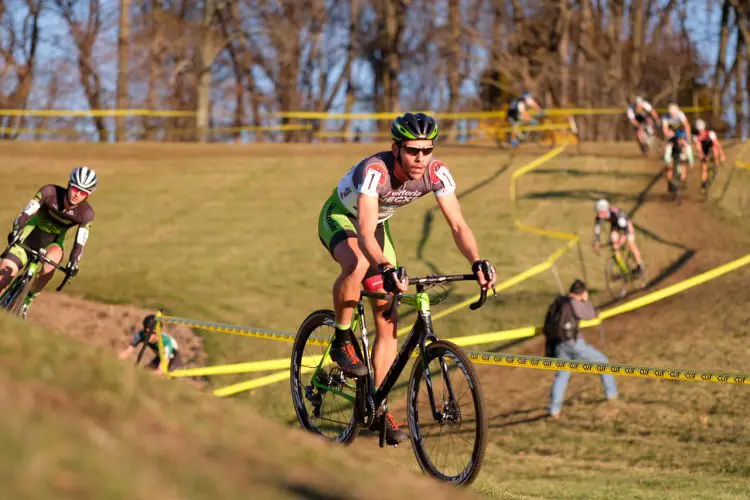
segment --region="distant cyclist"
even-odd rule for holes
[[[158,338],[156,332],[156,319],[155,315],[147,315],[143,321],[143,328],[134,335],[129,346],[119,353],[119,359],[124,360],[132,354],[137,346],[143,343],[154,352],[155,356],[147,367],[157,371],[160,365],[162,353],[159,352]],[[182,359],[178,347],[178,343],[172,336],[162,332],[161,334],[164,350],[163,357],[168,360],[168,371],[182,367]]]
[[[674,192],[675,186],[672,181],[675,167],[673,155],[673,148],[679,144],[680,149],[686,156],[688,165],[692,167],[694,161],[692,147],[692,133],[690,124],[686,116],[675,102],[668,105],[668,112],[662,118],[662,128],[665,138],[668,142],[665,148],[664,156],[664,160],[667,171],[667,179],[669,192]],[[681,181],[685,181],[687,173],[684,168],[681,173]],[[681,161],[681,154],[677,161]]]
[[[726,160],[726,155],[715,131],[708,129],[704,120],[698,119],[696,122],[696,127],[697,134],[693,136],[701,164],[701,188],[704,193],[708,186],[708,167],[710,159],[717,159],[722,162]]]
[[[457,247],[469,263],[481,287],[487,289],[495,283],[495,271],[488,261],[481,259],[476,240],[462,213],[455,191],[456,185],[446,165],[432,156],[439,127],[433,117],[420,113],[406,113],[393,120],[390,131],[393,141],[390,149],[367,157],[353,166],[344,176],[322,207],[318,224],[318,234],[321,242],[340,266],[340,273],[333,285],[333,298],[335,313],[335,331],[330,356],[347,375],[358,377],[367,375],[368,370],[354,349],[351,325],[355,306],[360,296],[360,287],[372,292],[404,292],[407,284],[397,269],[398,263],[389,227],[389,219],[400,208],[432,192],[448,224]],[[375,386],[379,386],[385,378],[397,354],[397,317],[383,317],[389,301],[372,299],[372,306],[377,334],[372,350],[372,360]],[[408,438],[389,411],[387,415],[386,439],[389,444],[395,444]]]
[[[64,252],[65,233],[72,227],[78,226],[75,243],[71,252],[67,268],[70,275],[75,276],[78,271],[79,262],[86,244],[94,217],[94,211],[86,199],[97,188],[98,178],[94,170],[84,166],[74,168],[70,175],[67,188],[51,184],[43,186],[33,197],[14,221],[12,231],[8,236],[8,244],[17,239],[33,250],[46,249],[46,257],[56,263],[61,262]],[[9,285],[15,275],[26,265],[28,258],[27,251],[16,245],[11,248],[1,256],[0,269],[0,293]],[[20,313],[25,318],[33,301],[44,288],[52,277],[55,268],[46,263],[25,300]]]
[[[519,98],[513,100],[509,105],[507,113],[507,120],[511,126],[511,139],[510,144],[514,147],[518,146],[518,126],[531,123],[533,118],[529,112],[529,108],[533,108],[537,114],[542,114],[542,107],[537,103],[529,92],[523,92]]]
[[[643,264],[640,251],[635,242],[635,234],[634,227],[632,222],[623,211],[616,207],[610,205],[606,199],[599,199],[595,204],[594,241],[594,249],[598,252],[600,245],[601,226],[603,222],[610,222],[610,240],[616,252],[626,241],[637,263],[637,268],[633,271],[638,275],[643,275]]]
[[[633,103],[627,107],[626,113],[629,120],[635,129],[638,142],[642,145],[647,144],[646,132],[653,133],[652,129],[653,125],[659,123],[659,115],[650,103],[640,96],[636,96]]]

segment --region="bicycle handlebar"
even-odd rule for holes
[[[476,276],[472,274],[464,274],[460,275],[429,275],[424,277],[408,278],[408,286],[415,285],[428,286],[440,284],[447,282],[460,281],[477,281]],[[393,295],[394,297],[388,311],[384,312],[383,315],[386,319],[391,317],[401,299],[402,293],[398,292]],[[486,301],[487,295],[487,289],[482,288],[480,292],[480,298],[469,306],[471,310],[476,310],[483,306]]]
[[[7,247],[9,249],[14,246],[18,246],[34,256],[44,263],[52,266],[65,274],[65,277],[60,285],[56,289],[58,292],[62,290],[73,277],[67,267],[61,266],[47,257],[37,250],[32,249],[20,242],[20,237],[16,237]]]

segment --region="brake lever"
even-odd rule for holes
[[[56,291],[59,292],[63,289],[72,278],[73,276],[67,272],[66,271],[66,275],[64,279],[60,285],[56,288]]]

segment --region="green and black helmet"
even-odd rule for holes
[[[392,122],[391,131],[391,135],[394,141],[398,143],[410,140],[418,140],[423,139],[436,141],[438,137],[438,125],[433,117],[421,113],[407,113],[398,117]]]

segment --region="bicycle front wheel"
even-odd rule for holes
[[[445,341],[435,341],[425,348],[425,358],[421,358],[414,364],[408,387],[408,424],[414,452],[421,469],[427,474],[440,480],[457,484],[469,484],[476,478],[481,467],[486,447],[487,425],[483,397],[475,369],[466,354],[455,344]]]
[[[332,361],[329,356],[330,344],[334,331],[334,312],[329,310],[319,310],[309,315],[302,324],[297,334],[293,347],[290,371],[291,391],[295,409],[299,422],[303,429],[322,436],[331,441],[348,444],[356,437],[358,430],[355,417],[356,382],[344,376],[343,372]]]
[[[627,292],[627,276],[621,268],[615,257],[614,256],[606,261],[604,270],[606,286],[613,299],[620,299],[624,298]]]
[[[20,276],[9,285],[8,289],[0,301],[0,307],[6,310],[13,315],[19,315],[26,297],[31,287],[31,281],[24,276]]]

